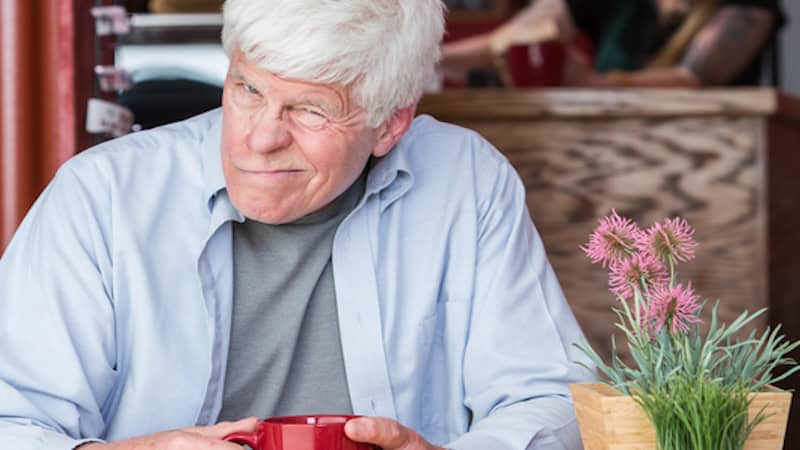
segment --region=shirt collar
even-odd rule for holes
[[[221,144],[222,112],[220,108],[217,112],[216,117],[212,118],[210,126],[202,142],[203,182],[205,199],[207,200],[209,209],[211,209],[218,193],[225,188],[225,180],[222,167],[221,156]]]
[[[218,109],[202,142],[203,178],[204,193],[211,216],[209,231],[209,237],[222,224],[228,221],[233,220],[244,222],[244,216],[234,207],[227,194],[221,158],[221,145],[222,111]]]
[[[365,196],[372,194],[381,194],[388,199],[387,205],[404,194],[413,184],[414,177],[409,158],[409,150],[417,127],[412,123],[411,127],[390,152],[383,157],[374,159],[370,163],[370,170],[368,176]]]

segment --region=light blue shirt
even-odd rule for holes
[[[230,330],[232,291],[232,221],[244,220],[228,199],[220,159],[221,112],[217,110],[177,124],[123,137],[79,154],[64,165],[28,214],[0,262],[0,449],[67,450],[89,438],[114,440],[215,421],[220,410]],[[423,116],[417,119],[394,149],[370,168],[365,195],[337,230],[333,246],[333,265],[344,362],[354,413],[391,417],[421,433],[428,441],[458,450],[573,449],[581,447],[567,384],[590,379],[588,372],[572,363],[584,359],[572,345],[583,336],[566,302],[526,208],[524,186],[506,159],[476,133]]]

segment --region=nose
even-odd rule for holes
[[[265,108],[253,117],[251,127],[247,137],[247,145],[253,152],[266,153],[282,149],[288,147],[291,143],[293,139],[282,118],[283,112],[283,108]]]

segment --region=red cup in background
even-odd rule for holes
[[[347,421],[359,416],[337,415],[309,415],[307,416],[293,416],[269,418],[260,422],[255,432],[235,433],[225,436],[224,440],[249,446],[254,450],[379,450],[374,445],[358,443],[347,438],[344,431],[344,426]]]
[[[547,41],[533,44],[514,44],[507,49],[504,60],[506,80],[512,87],[552,87],[561,86],[563,82],[565,61],[566,57],[564,45],[558,41]]]

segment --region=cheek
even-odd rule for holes
[[[299,143],[301,148],[310,149],[304,153],[307,160],[314,168],[320,182],[338,184],[353,181],[363,167],[369,155],[369,151],[365,152],[352,142],[329,138]]]
[[[228,158],[245,151],[246,145],[247,131],[245,121],[236,117],[234,114],[226,115],[223,122],[223,126],[221,138],[221,144],[223,156]]]
[[[222,103],[223,117],[223,142],[243,142],[246,138],[250,120],[249,114],[236,107],[231,101],[226,87],[223,91]]]

